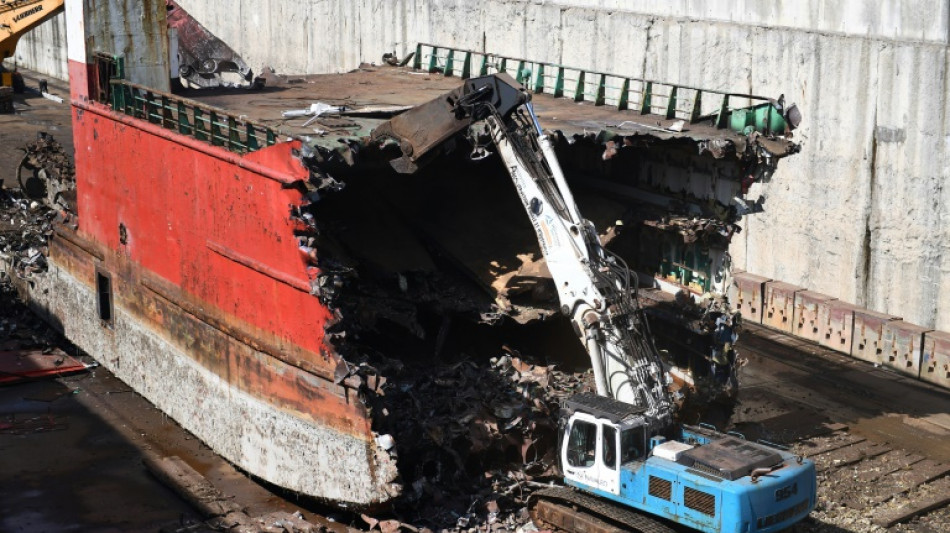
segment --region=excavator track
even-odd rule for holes
[[[675,533],[673,529],[659,521],[637,512],[608,502],[567,487],[553,487],[535,492],[531,496],[528,503],[530,515],[536,525],[573,533],[611,533],[627,531],[634,531],[642,533]]]

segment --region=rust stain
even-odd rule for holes
[[[276,408],[338,431],[366,439],[371,439],[370,421],[361,403],[355,402],[356,392],[344,384],[335,384],[331,367],[314,365],[310,360],[326,361],[323,356],[307,352],[298,346],[289,352],[276,347],[273,340],[263,340],[261,332],[249,332],[253,328],[231,317],[193,302],[180,290],[146,272],[119,254],[106,255],[99,246],[63,228],[51,243],[51,258],[63,269],[92,289],[96,266],[113,275],[115,306],[129,312],[158,335],[178,347],[189,357],[239,390],[266,401]],[[100,262],[97,256],[106,258]]]

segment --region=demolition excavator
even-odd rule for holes
[[[710,533],[745,533],[779,531],[806,517],[816,505],[816,477],[814,463],[774,445],[747,441],[739,434],[724,434],[711,428],[680,425],[675,420],[668,373],[654,344],[647,320],[637,301],[637,278],[621,258],[603,247],[596,229],[579,211],[548,136],[541,130],[527,90],[505,73],[466,80],[460,88],[390,119],[373,130],[373,139],[398,141],[402,155],[390,163],[397,171],[410,174],[456,144],[459,134],[468,134],[475,159],[487,157],[493,148],[506,168],[528,216],[557,289],[561,308],[590,357],[597,392],[575,395],[564,402],[560,411],[558,459],[565,485],[537,491],[528,503],[532,518],[539,526],[577,532],[635,530],[647,533],[672,532],[672,522]]]

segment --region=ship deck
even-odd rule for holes
[[[521,207],[510,190],[510,181],[490,164],[454,164],[450,158],[418,177],[395,179],[391,173],[374,171],[399,152],[373,149],[369,141],[372,130],[402,111],[432,100],[461,86],[463,78],[402,67],[367,66],[342,74],[285,76],[267,75],[265,89],[183,90],[178,97],[225,111],[230,117],[245,120],[334,154],[323,170],[345,183],[348,192],[321,204],[313,214],[332,228],[334,239],[344,247],[349,266],[373,265],[377,271],[445,273],[445,259],[466,281],[454,281],[453,286],[475,286],[459,300],[458,309],[485,313],[494,301],[502,314],[524,323],[548,317],[558,309],[555,301],[543,289],[550,278],[529,225],[522,224]],[[799,149],[792,138],[717,127],[715,115],[707,114],[688,121],[680,108],[673,119],[660,114],[661,98],[654,97],[653,114],[641,114],[639,105],[623,111],[614,104],[601,104],[533,92],[532,103],[543,129],[560,132],[557,153],[580,206],[610,242],[618,232],[617,221],[645,220],[665,231],[694,235],[704,231],[713,243],[734,230],[720,222],[729,216],[708,210],[708,198],[713,197],[724,206],[730,206],[750,168],[765,159],[776,160]],[[696,201],[672,207],[665,188],[684,191],[705,189]],[[636,258],[639,245],[633,231],[612,245]],[[315,116],[304,113],[317,103],[340,108],[341,112]],[[631,266],[651,275],[658,271],[652,259]],[[753,101],[732,95],[731,110]],[[715,179],[729,183],[705,187]],[[284,117],[287,111],[300,111],[294,117]],[[491,205],[493,216],[485,217],[486,207]]]
[[[315,143],[329,147],[338,144],[340,139],[360,139],[366,136],[379,124],[410,107],[424,103],[458,87],[464,81],[458,77],[400,67],[378,66],[365,66],[356,70],[340,74],[285,76],[269,75],[265,89],[254,91],[238,89],[188,90],[181,92],[183,96],[269,126],[285,135],[310,138]],[[532,103],[543,128],[562,132],[565,136],[607,134],[606,138],[646,135],[658,139],[687,139],[698,142],[717,140],[744,146],[750,137],[727,128],[716,128],[712,115],[694,123],[657,114],[643,114],[634,110],[621,110],[611,105],[596,105],[590,101],[576,102],[572,99],[540,93],[532,96]],[[291,110],[303,110],[318,102],[345,108],[341,114],[328,114],[312,120],[313,116],[283,117],[281,113]],[[769,139],[763,136],[754,136],[756,142],[772,154],[780,157],[794,150],[795,145],[789,138]]]

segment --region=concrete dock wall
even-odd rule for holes
[[[68,76],[66,53],[66,34],[65,15],[60,13],[25,35],[19,41],[15,55],[17,65],[24,67],[54,78],[65,80]],[[13,62],[8,59],[5,64],[12,66]]]
[[[753,188],[751,195],[766,194],[765,213],[747,219],[731,250],[736,267],[833,296],[929,328],[950,331],[950,187],[944,186],[950,172],[944,163],[948,156],[948,36],[950,29],[950,0],[887,0],[871,3],[858,0],[679,0],[657,4],[643,0],[487,0],[479,3],[460,0],[271,0],[264,9],[257,0],[236,0],[222,10],[220,1],[180,0],[181,5],[239,52],[256,71],[266,64],[283,73],[347,71],[362,62],[378,62],[384,51],[405,55],[419,40],[715,89],[775,96],[781,93],[800,106],[806,118],[795,136],[803,145],[802,153],[784,161],[771,182]]]

